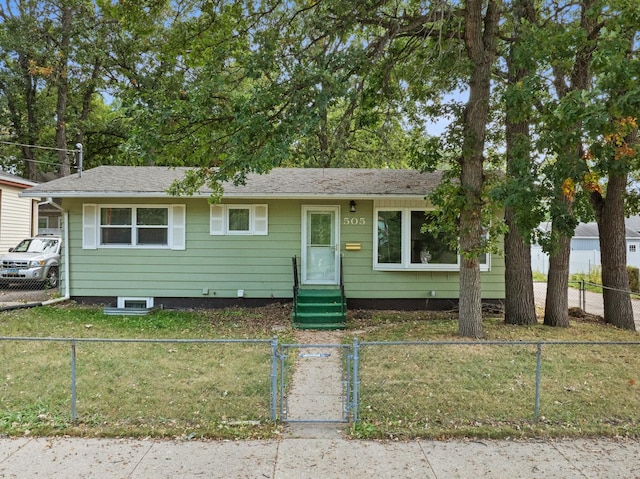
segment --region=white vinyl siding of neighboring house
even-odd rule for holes
[[[21,198],[18,196],[22,189],[14,186],[0,184],[0,254],[7,252],[9,248],[15,247],[23,238],[33,236],[37,223],[37,213],[36,202],[31,198]]]
[[[571,241],[571,251],[592,251],[600,249],[599,240],[598,238],[573,238]]]
[[[576,234],[571,240],[569,264],[569,274],[587,274],[596,268],[601,268],[601,262],[600,247],[596,223],[588,223],[586,227],[591,234],[585,234],[583,228],[580,235]],[[627,265],[640,268],[640,234],[627,227],[626,247],[627,259]],[[549,264],[549,255],[543,251],[539,244],[534,244],[531,248],[531,258],[532,270],[539,273],[548,274]],[[581,224],[580,227],[585,228],[585,223]],[[549,227],[544,224],[543,230]]]

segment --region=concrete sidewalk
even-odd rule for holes
[[[619,479],[640,477],[640,442],[628,440],[506,441],[442,441],[378,442],[337,439],[286,439],[266,441],[221,442],[55,438],[0,438],[0,478],[89,478],[93,479],[192,478],[368,478],[484,478],[562,478]]]

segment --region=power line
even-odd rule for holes
[[[16,157],[0,156],[0,160],[5,160],[15,162],[15,161],[20,162],[29,162],[48,165],[54,166],[58,166],[59,164],[57,162],[53,161],[48,161],[29,159],[24,159]]]
[[[69,152],[78,152],[81,150],[75,149],[66,149],[52,147],[48,147],[36,145],[32,145],[12,142],[4,141],[0,141],[0,144],[15,146],[34,148],[40,149],[60,151]]]

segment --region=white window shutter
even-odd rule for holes
[[[265,204],[261,205],[254,205],[254,235],[268,235],[268,205]]]
[[[210,235],[225,235],[225,209],[224,205],[215,204],[210,206]]]
[[[169,232],[170,235],[169,240],[169,245],[172,250],[186,250],[186,205],[172,205],[171,209],[172,215]]]
[[[82,235],[82,249],[97,249],[98,239],[98,233],[99,229],[98,224],[98,209],[96,204],[83,204]]]

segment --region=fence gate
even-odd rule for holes
[[[351,345],[337,344],[281,344],[279,350],[279,388],[278,399],[280,420],[287,422],[350,422],[354,395],[353,384],[353,349]]]

